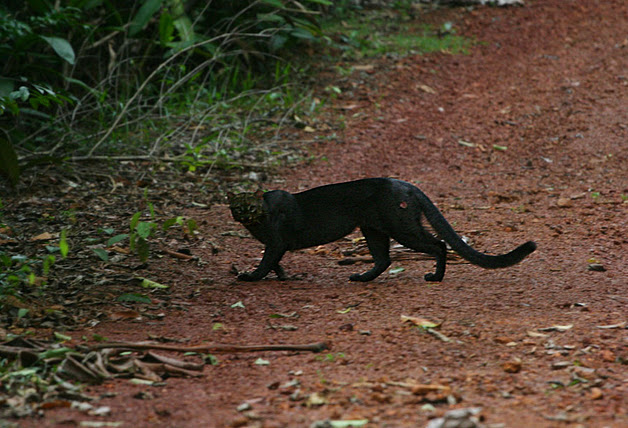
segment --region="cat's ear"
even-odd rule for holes
[[[264,194],[265,193],[263,189],[259,188],[254,194],[255,197],[259,199],[262,199]]]

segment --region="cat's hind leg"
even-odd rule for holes
[[[372,228],[362,227],[361,230],[366,240],[370,252],[373,257],[375,264],[373,268],[368,271],[361,274],[354,274],[350,276],[350,281],[356,281],[365,282],[373,280],[387,269],[391,263],[389,254],[390,246],[390,238],[384,233]]]
[[[283,268],[277,263],[273,270],[276,274],[278,278],[278,279],[282,281],[287,279],[287,277]]]
[[[425,274],[424,279],[431,282],[441,282],[444,276],[446,268],[446,243],[427,233],[422,233],[415,236],[404,236],[401,240],[393,236],[394,239],[404,246],[416,251],[428,254],[434,256],[436,259],[436,268],[434,273],[429,273]]]

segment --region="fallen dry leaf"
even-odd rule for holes
[[[590,391],[589,398],[592,400],[598,400],[603,398],[603,392],[601,389],[597,387],[593,387]]]
[[[44,232],[31,238],[30,240],[33,241],[44,241],[53,239],[53,235],[48,232]]]
[[[557,206],[561,208],[568,208],[573,206],[573,203],[571,199],[569,198],[564,197],[560,197],[557,201]]]
[[[435,328],[441,325],[439,322],[438,324],[424,318],[401,315],[401,321],[402,323],[409,322],[417,326],[425,328]]]
[[[515,359],[502,363],[502,369],[507,373],[518,373],[521,371],[522,367],[522,362],[520,359],[516,358]]]
[[[445,395],[450,395],[452,391],[450,386],[435,384],[416,384],[411,387],[411,392],[415,395],[425,395],[432,392],[441,393]]]
[[[140,317],[140,313],[134,310],[124,310],[122,311],[117,311],[110,314],[110,319],[116,321],[114,320],[131,319],[135,319]]]
[[[423,84],[418,84],[416,87],[424,92],[431,94],[436,94],[436,90],[435,90],[427,85]]]

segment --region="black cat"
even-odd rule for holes
[[[513,265],[521,261],[536,249],[536,245],[532,240],[503,255],[487,255],[477,251],[465,243],[456,233],[440,212],[423,192],[410,183],[390,178],[370,178],[354,181],[322,186],[294,194],[279,190],[251,193],[229,194],[230,209],[235,220],[243,224],[254,236],[266,246],[262,261],[254,271],[242,273],[237,277],[242,280],[255,281],[264,278],[271,270],[275,271],[280,279],[286,278],[279,262],[286,251],[316,246],[337,240],[349,234],[357,227],[361,229],[375,263],[370,271],[349,276],[351,281],[371,281],[387,269],[391,263],[389,254],[390,238],[411,249],[436,256],[436,271],[425,275],[426,281],[442,281],[446,266],[446,243],[463,258],[474,264],[484,268],[501,268]],[[442,241],[431,234],[422,225],[422,218],[427,220]]]

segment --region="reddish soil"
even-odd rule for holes
[[[391,176],[418,184],[457,229],[482,251],[502,253],[531,238],[539,249],[516,267],[493,271],[462,263],[450,263],[443,283],[424,283],[423,274],[433,269],[433,262],[406,254],[391,266],[405,268],[401,273],[387,272],[369,284],[350,283],[349,274],[366,269],[365,265],[339,266],[340,251],[352,247],[348,240],[285,256],[283,264],[291,280],[277,281],[272,277],[256,283],[238,282],[230,269],[248,270],[256,264],[263,246],[256,241],[222,233],[244,229],[232,220],[225,205],[214,205],[208,210],[189,208],[192,217],[208,219],[201,227],[203,239],[191,249],[204,263],[171,260],[148,267],[152,279],[171,284],[179,306],[166,311],[163,318],[134,321],[104,321],[93,328],[69,333],[76,338],[98,334],[113,340],[143,340],[152,335],[231,344],[330,342],[332,349],[322,354],[279,352],[218,355],[219,365],[206,367],[201,378],[171,378],[162,386],[133,385],[122,379],[85,389],[90,396],[113,393],[96,404],[111,407],[110,416],[98,417],[63,408],[45,410],[45,419],[21,419],[20,426],[72,425],[82,420],[119,421],[124,426],[197,426],[304,427],[323,419],[369,419],[368,427],[416,427],[454,408],[481,407],[485,425],[552,427],[559,426],[628,427],[628,203],[628,10],[623,0],[527,1],[525,7],[440,10],[424,15],[420,22],[453,22],[460,34],[480,41],[467,55],[437,54],[363,63],[375,68],[335,82],[344,91],[334,106],[347,117],[342,141],[313,146],[310,153],[321,160],[285,171],[264,185],[294,191],[323,184],[371,176]],[[442,323],[436,330],[449,338],[449,342],[400,320],[403,314]],[[425,395],[409,384],[439,385],[446,389]],[[591,263],[601,264],[606,271],[588,270]],[[237,407],[248,401],[250,409],[239,412]],[[269,317],[278,314],[297,314],[289,318]],[[565,330],[539,331],[557,325]],[[210,241],[220,250],[213,256]],[[254,364],[259,357],[270,364]]]

